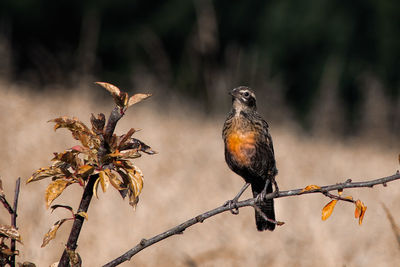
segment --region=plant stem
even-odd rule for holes
[[[81,229],[83,225],[84,220],[83,216],[75,215],[75,219],[72,227],[66,247],[63,253],[60,261],[58,267],[66,267],[71,265],[69,263],[70,261],[69,257],[66,249],[70,250],[75,251],[77,247],[77,242]],[[88,210],[89,205],[93,195],[93,188],[94,184],[98,177],[98,173],[90,176],[87,184],[84,190],[82,198],[77,213],[82,211],[86,213]]]

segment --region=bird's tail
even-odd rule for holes
[[[257,205],[261,210],[269,219],[274,220],[275,220],[274,204],[274,200],[273,199],[269,199],[267,200],[257,204]],[[271,222],[265,220],[259,212],[255,211],[255,216],[257,228],[260,231],[268,230],[272,232],[275,228],[275,224]],[[265,184],[264,180],[263,182],[257,183],[253,183],[251,184],[252,188],[253,196],[254,197],[261,193],[264,188]],[[267,187],[267,194],[272,192],[272,184],[270,181]]]

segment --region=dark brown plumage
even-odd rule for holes
[[[230,93],[232,96],[232,108],[225,122],[223,129],[223,137],[225,145],[225,158],[230,169],[242,177],[246,182],[251,184],[253,195],[255,197],[262,193],[272,193],[272,182],[277,174],[272,139],[268,131],[268,124],[259,114],[256,110],[256,98],[254,93],[247,87],[242,86],[232,90]],[[258,206],[265,215],[271,220],[275,220],[274,203],[272,198],[266,201],[260,201]],[[273,231],[275,228],[275,224],[266,220],[256,211],[255,215],[257,228],[259,231],[268,230]]]

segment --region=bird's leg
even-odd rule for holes
[[[278,194],[279,192],[279,188],[275,179],[275,176],[272,180],[272,182],[275,188],[275,192],[273,193]]]
[[[241,189],[235,197],[231,200],[226,201],[223,206],[228,206],[232,214],[238,214],[239,212],[239,210],[236,205],[238,201],[238,200],[243,193],[248,187],[250,184],[251,183],[246,183]]]
[[[268,179],[267,179],[264,187],[262,191],[260,191],[262,192],[258,194],[256,198],[256,201],[260,203],[260,202],[264,201],[264,199],[267,193],[267,188],[269,184],[271,181]]]

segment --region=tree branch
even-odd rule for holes
[[[200,223],[209,218],[216,215],[230,210],[229,205],[223,205],[201,214],[182,223],[162,233],[148,239],[143,239],[134,247],[122,255],[106,264],[102,267],[113,267],[131,259],[135,254],[148,247],[173,235],[182,234],[185,229],[195,224]],[[296,196],[305,194],[320,193],[330,197],[326,193],[330,191],[339,190],[349,188],[372,187],[381,184],[384,186],[389,182],[400,179],[400,173],[398,172],[394,175],[390,176],[368,181],[356,182],[352,182],[350,179],[343,183],[332,185],[323,186],[319,189],[305,191],[304,189],[298,189],[275,192],[266,195],[264,199],[280,198],[285,197]],[[236,207],[239,208],[250,206],[254,206],[257,198],[251,198],[243,201],[237,202]]]
[[[18,228],[16,227],[17,211],[18,201],[20,189],[20,176],[16,181],[15,191],[13,207],[13,212],[11,216],[11,226],[12,226],[16,229]],[[15,239],[11,239],[11,241],[10,248],[13,253],[13,254],[11,257],[11,261],[10,263],[11,267],[15,267],[15,253],[14,253],[16,250],[16,241]]]

